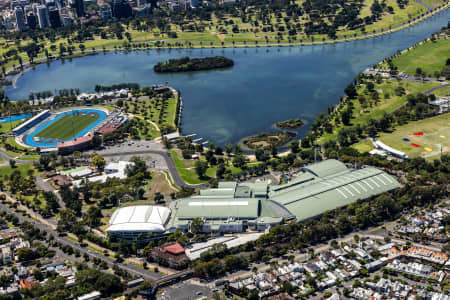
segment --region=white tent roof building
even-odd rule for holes
[[[113,214],[110,219],[110,226],[106,231],[110,234],[120,237],[129,238],[137,237],[142,234],[153,233],[159,234],[165,231],[165,225],[170,216],[171,211],[168,207],[145,205],[141,205],[137,206],[133,206],[118,208]]]

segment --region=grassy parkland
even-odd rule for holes
[[[403,51],[399,54],[394,56],[391,62],[391,66],[394,66],[398,72],[402,72],[411,75],[422,75],[417,73],[419,67],[421,73],[429,77],[436,77],[445,76],[447,73],[450,77],[450,67],[446,66],[447,59],[450,58],[450,40],[443,38],[432,38],[421,42]],[[389,64],[385,63],[380,63],[378,66],[384,69],[390,68]]]
[[[84,129],[96,121],[99,118],[95,116],[79,115],[75,115],[69,114],[62,117],[38,133],[37,136],[41,138],[49,138],[65,140],[73,138],[75,136]]]
[[[4,73],[10,71],[10,67],[18,68],[28,61],[36,62],[44,62],[49,59],[63,57],[76,57],[100,50],[106,51],[133,48],[137,49],[183,47],[192,48],[215,47],[242,47],[271,45],[310,44],[331,43],[375,36],[392,32],[407,27],[448,6],[444,0],[428,0],[432,10],[428,11],[425,6],[414,1],[400,1],[392,0],[384,1],[380,7],[375,0],[349,1],[345,5],[351,5],[357,15],[346,16],[342,9],[337,9],[331,3],[329,8],[321,8],[325,11],[311,10],[306,7],[303,0],[295,0],[288,6],[274,9],[268,4],[262,7],[250,5],[243,10],[225,5],[217,7],[207,14],[195,13],[188,18],[182,13],[172,12],[163,7],[150,21],[144,18],[136,18],[126,23],[115,22],[107,23],[99,20],[85,24],[82,30],[76,27],[63,35],[57,32],[36,37],[26,35],[20,38],[0,37],[0,54],[6,58],[2,64]],[[80,30],[88,37],[80,39]],[[345,15],[343,25],[342,18],[337,15]],[[292,14],[293,8],[298,10]],[[341,19],[340,23],[334,20]]]
[[[416,156],[429,157],[439,155],[441,150],[445,153],[450,150],[450,114],[446,113],[435,117],[428,118],[397,127],[392,132],[380,134],[378,139],[388,145],[391,145],[397,149],[404,152],[411,157],[418,157]],[[423,132],[423,135],[415,135],[413,134],[418,131]],[[418,145],[421,147],[415,147],[410,144]],[[402,139],[406,138],[410,141],[407,142]]]
[[[326,157],[333,156],[336,147],[351,147],[362,153],[368,152],[374,148],[372,138],[378,139],[387,145],[406,153],[410,158],[421,157],[428,159],[436,159],[438,155],[449,151],[448,141],[450,128],[450,114],[430,103],[436,99],[448,96],[450,90],[448,84],[450,77],[450,41],[446,39],[449,28],[444,28],[431,38],[421,42],[406,50],[390,57],[374,66],[375,69],[389,70],[389,74],[360,73],[345,89],[346,96],[341,98],[339,104],[335,107],[329,107],[327,113],[321,113],[311,125],[311,131],[301,142],[302,148],[308,148],[320,144],[325,150]],[[414,75],[414,77],[397,76],[398,72]]]
[[[435,82],[422,82],[402,81],[394,79],[378,79],[368,80],[363,83],[356,84],[356,91],[358,96],[353,99],[345,98],[343,102],[336,109],[337,112],[342,111],[347,111],[351,110],[348,123],[342,122],[342,115],[339,113],[334,114],[328,124],[329,130],[325,130],[319,140],[321,144],[337,138],[340,130],[353,126],[361,126],[368,123],[369,120],[380,119],[386,114],[390,114],[406,104],[408,95],[423,93],[432,88],[441,85]]]
[[[178,128],[178,121],[181,102],[179,94],[170,90],[163,93],[157,93],[148,88],[142,88],[144,89],[134,91],[133,93],[135,97],[133,100],[120,103],[125,111],[135,117],[133,122],[136,122],[137,136],[143,139],[154,139],[161,136],[163,134],[174,131]]]

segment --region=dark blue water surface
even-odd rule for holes
[[[237,142],[244,137],[265,131],[270,131],[275,122],[296,117],[300,117],[310,123],[319,112],[337,103],[347,84],[361,71],[395,52],[409,47],[437,31],[450,20],[450,10],[448,9],[422,22],[404,30],[392,34],[370,39],[335,44],[297,47],[250,48],[157,50],[110,53],[84,57],[65,62],[57,61],[49,65],[43,64],[24,74],[18,81],[15,88],[9,87],[5,91],[12,100],[27,99],[30,92],[68,88],[78,88],[82,91],[93,91],[96,84],[107,85],[124,82],[137,82],[143,86],[167,82],[172,86],[180,90],[183,97],[182,130],[184,134],[197,133],[199,137],[221,144]],[[215,55],[223,55],[235,60],[235,66],[231,69],[203,72],[176,74],[155,74],[152,68],[158,62],[187,55],[194,58]],[[302,135],[308,130],[308,126],[304,126],[300,131]]]

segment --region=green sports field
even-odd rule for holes
[[[428,157],[436,155],[440,153],[441,147],[443,152],[449,152],[450,143],[450,114],[446,113],[438,116],[406,124],[395,129],[393,133],[381,133],[378,139],[390,146],[406,153],[410,157]],[[417,136],[412,133],[422,131],[424,136]],[[401,139],[407,138],[411,141],[406,142]],[[412,146],[413,143],[419,145],[419,147]]]
[[[94,116],[78,115],[73,115],[69,114],[64,116],[53,123],[38,133],[36,136],[42,138],[48,138],[61,139],[65,140],[70,139],[98,119],[99,118]]]

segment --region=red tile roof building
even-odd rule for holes
[[[98,128],[97,133],[102,134],[109,132],[113,132],[114,131],[122,125],[122,123],[114,122],[116,123],[108,123],[103,126],[99,129]]]
[[[179,269],[186,268],[189,262],[189,258],[187,256],[183,247],[178,243],[173,244],[169,245],[159,248],[154,248],[150,255],[151,259],[155,261],[164,266],[168,266],[172,268]]]
[[[79,151],[87,149],[91,146],[91,142],[93,138],[93,135],[89,134],[88,135],[76,138],[70,141],[62,142],[58,142],[57,146],[59,154],[60,153],[70,153],[74,151]]]

